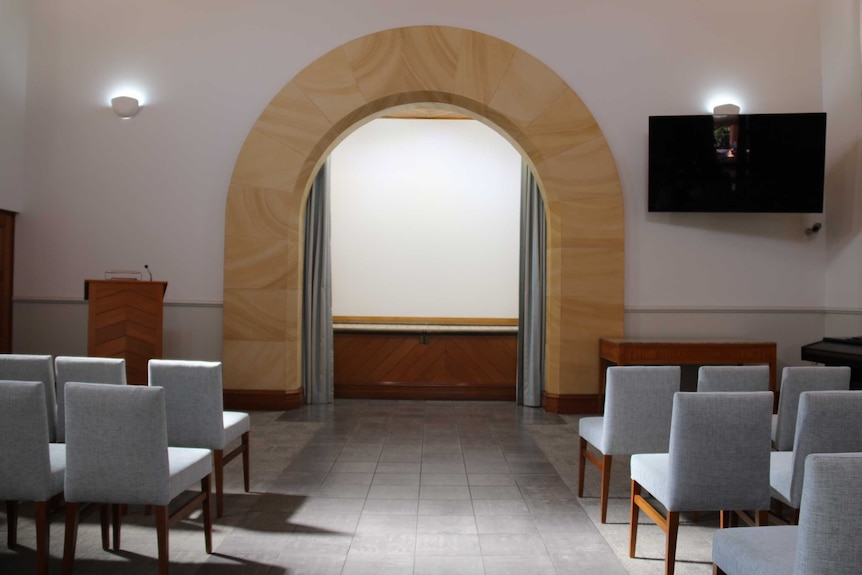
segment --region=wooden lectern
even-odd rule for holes
[[[89,299],[88,326],[88,355],[92,357],[113,357],[126,359],[127,384],[147,385],[148,377],[148,360],[162,357],[163,323],[163,299],[168,282],[145,281],[122,279],[105,280],[85,280],[85,299]]]

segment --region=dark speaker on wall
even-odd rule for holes
[[[790,114],[707,115],[655,116],[649,117],[649,163],[648,208],[649,212],[713,212],[818,213],[823,211],[826,133],[826,113],[796,113]]]

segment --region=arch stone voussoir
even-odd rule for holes
[[[548,216],[548,254],[544,404],[547,410],[588,412],[596,407],[599,377],[598,338],[623,335],[624,236],[622,191],[613,155],[593,115],[562,78],[535,57],[502,40],[470,30],[440,26],[417,26],[376,32],[329,51],[298,74],[267,105],[245,139],[232,176],[226,204],[223,351],[225,397],[266,397],[253,405],[298,406],[301,399],[301,321],[304,207],[313,176],[331,150],[355,128],[394,107],[420,105],[447,107],[466,112],[497,130],[521,151],[540,183]]]

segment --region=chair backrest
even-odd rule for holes
[[[771,421],[773,396],[772,392],[707,392],[685,393],[675,394],[669,451],[668,492],[668,508],[678,511],[695,510],[727,510],[738,509],[759,510],[768,509],[770,505],[770,477]]]
[[[120,358],[85,357],[59,356],[55,358],[55,365],[57,396],[57,441],[62,443],[65,439],[65,397],[64,392],[65,384],[69,382],[76,382],[127,385],[126,376],[125,360]]]
[[[54,369],[51,355],[0,354],[0,379],[6,380],[29,381],[37,381],[42,382],[50,441],[56,441],[56,403]]]
[[[789,451],[793,449],[799,400],[801,392],[808,391],[849,390],[851,370],[848,366],[796,366],[783,368],[777,415],[777,426],[775,442],[775,446],[778,451]]]
[[[806,484],[803,490],[803,503],[800,515],[794,575],[854,575],[859,573],[862,562],[862,505],[862,453],[844,453],[840,454],[812,454],[806,459]]]
[[[792,472],[790,484],[790,502],[793,507],[799,508],[805,479],[805,459],[812,453],[827,453],[862,452],[862,391],[810,391],[801,393],[799,404],[793,454]]]
[[[706,392],[734,392],[769,391],[770,369],[768,365],[719,365],[715,366],[701,366],[698,370],[698,376],[697,391]]]
[[[169,463],[164,395],[164,389],[141,386],[125,386],[70,382],[65,385],[66,419],[66,466],[65,497],[67,501],[84,502],[166,505],[170,502]]]
[[[0,500],[44,501],[56,494],[51,492],[51,471],[47,417],[43,384],[37,380],[32,382],[1,380],[0,385]]]
[[[154,359],[149,361],[149,385],[162,387],[165,391],[169,445],[177,447],[195,447],[213,449],[223,449],[225,442],[223,412],[222,367],[220,362],[172,360],[158,360]]]
[[[605,454],[661,453],[668,450],[674,394],[680,390],[680,366],[616,366],[607,368],[602,445],[597,447]]]

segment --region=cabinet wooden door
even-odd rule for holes
[[[14,257],[14,234],[15,212],[0,210],[0,353],[12,353],[12,300]]]

